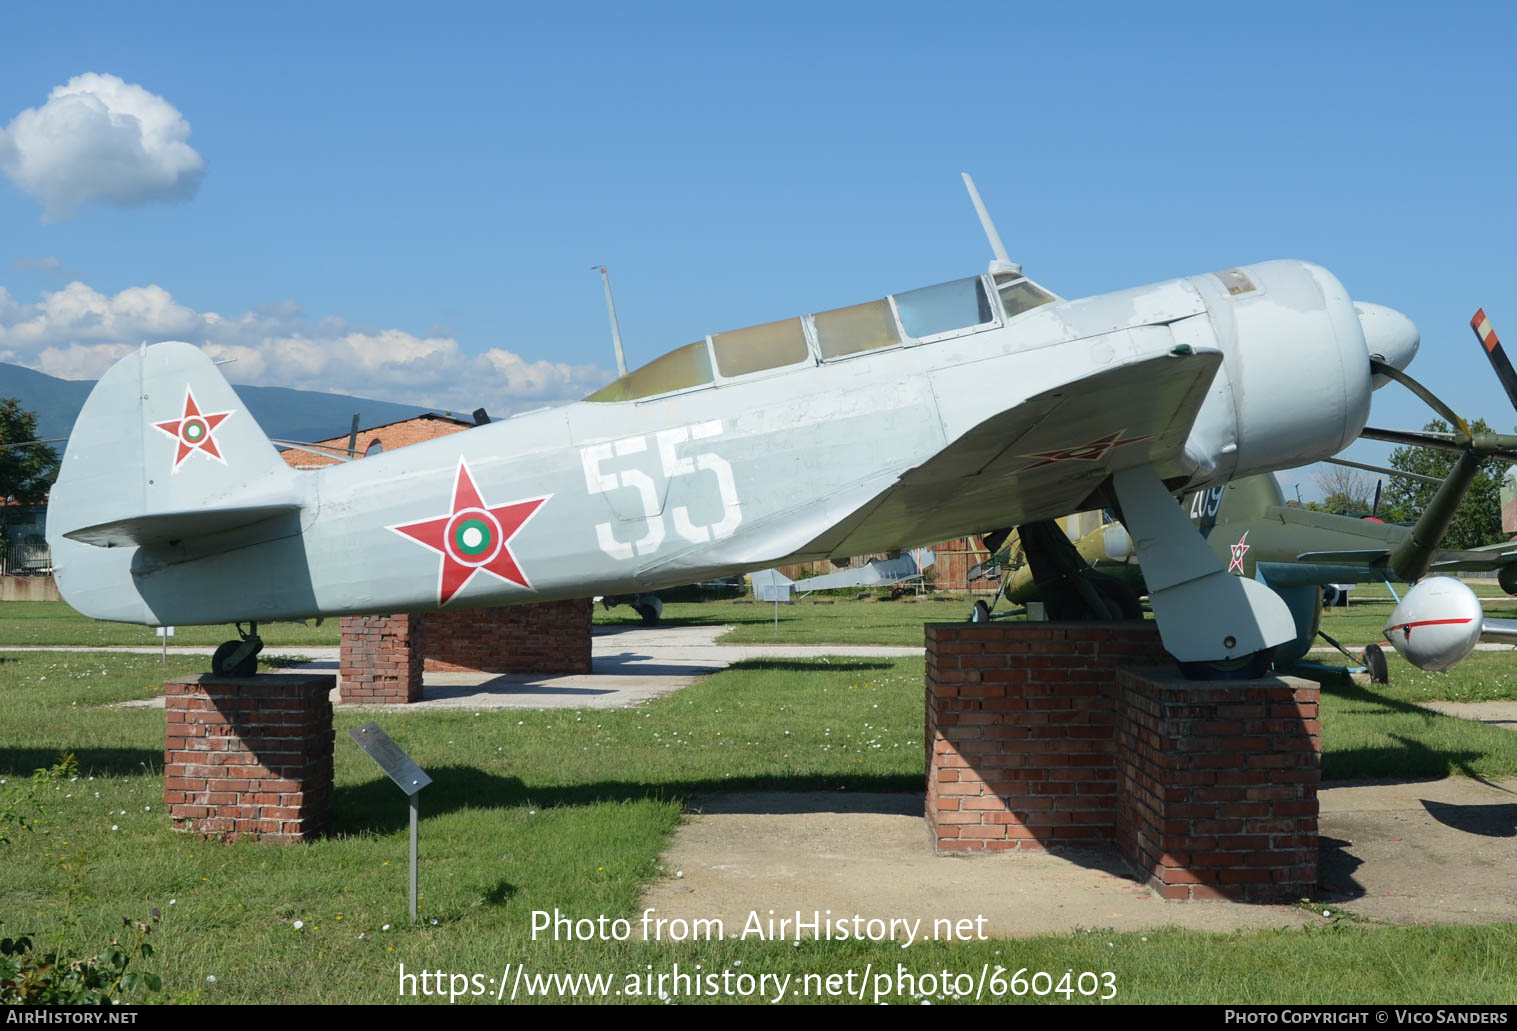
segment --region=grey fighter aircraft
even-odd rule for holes
[[[1355,302],[1330,271],[1302,261],[1268,261],[1072,301],[1054,296],[1011,263],[970,185],[996,256],[988,272],[842,307],[703,337],[627,374],[578,403],[502,419],[447,437],[311,472],[288,467],[207,355],[187,343],[158,343],[125,357],[99,381],[77,420],[50,503],[47,532],[60,589],[73,607],[96,618],[152,625],[236,623],[243,640],[226,642],[213,666],[220,672],[249,672],[259,646],[256,622],[322,616],[498,605],[644,591],[797,561],[889,551],[1094,507],[1119,507],[1134,538],[1165,647],[1191,672],[1252,667],[1296,633],[1287,605],[1263,585],[1228,574],[1173,496],[1335,454],[1360,434],[1369,411],[1373,359],[1400,370],[1418,349],[1417,327],[1392,309]]]
[[[1386,638],[1413,664],[1429,670],[1445,670],[1464,658],[1480,641],[1517,643],[1517,622],[1484,618],[1479,600],[1468,587],[1449,577],[1420,578],[1437,572],[1495,572],[1504,591],[1517,595],[1517,542],[1502,542],[1468,550],[1443,549],[1438,545],[1484,459],[1517,462],[1517,436],[1472,432],[1465,421],[1400,369],[1386,373],[1409,387],[1455,426],[1453,434],[1366,429],[1364,437],[1448,450],[1461,456],[1444,479],[1332,459],[1327,461],[1438,484],[1439,490],[1414,525],[1407,526],[1288,507],[1272,474],[1252,476],[1185,496],[1181,505],[1231,573],[1263,581],[1286,601],[1296,621],[1297,638],[1275,649],[1276,665],[1300,662],[1319,635],[1344,650],[1320,629],[1324,586],[1347,582],[1414,583],[1385,625]],[[1131,537],[1108,511],[1105,522],[1071,542],[1054,539],[1064,561],[1039,564],[1037,555],[1006,575],[995,598],[1022,605],[1039,599],[1053,619],[1135,618],[1141,613],[1138,596],[1146,590]],[[1483,349],[1517,410],[1517,378],[1483,309],[1470,322]],[[1386,667],[1378,646],[1371,643],[1362,656],[1375,680],[1386,681]],[[1019,547],[1037,534],[1058,535],[1058,528],[1036,525],[1018,528]],[[971,621],[992,619],[992,606],[976,602]]]

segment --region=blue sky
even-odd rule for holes
[[[581,394],[613,365],[595,263],[609,265],[632,364],[705,334],[981,271],[989,254],[957,174],[972,171],[1014,257],[1055,292],[1074,297],[1273,257],[1304,257],[1330,267],[1356,297],[1397,306],[1421,326],[1424,350],[1412,369],[1459,409],[1508,429],[1517,417],[1488,376],[1466,323],[1478,305],[1517,343],[1514,283],[1512,8],[1500,5],[1061,5],[690,5],[263,4],[259,5],[85,5],[65,30],[45,5],[12,6],[0,76],[0,129],[78,75],[113,75],[178,109],[204,167],[189,184],[45,218],[42,200],[0,177],[0,352],[60,374],[90,376],[135,334],[203,325],[210,312],[226,346],[245,349],[231,377],[503,411]],[[1387,390],[1376,396],[1375,423],[1420,426],[1425,410]],[[343,342],[397,356],[390,364],[344,360]]]

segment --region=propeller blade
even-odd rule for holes
[[[1361,463],[1341,458],[1330,458],[1322,460],[1326,463],[1422,482],[1437,484],[1442,482],[1441,478],[1428,475]]]
[[[1406,431],[1369,427],[1365,427],[1360,436],[1367,439],[1378,440],[1398,444],[1441,450],[1459,454],[1467,450],[1467,443],[1461,443],[1450,435],[1432,433],[1425,431]]]
[[[1373,374],[1384,375],[1406,387],[1443,417],[1456,432],[1468,436],[1471,431],[1466,421],[1450,408],[1429,389],[1403,371],[1372,358],[1369,363]]]
[[[1482,308],[1477,310],[1470,323],[1475,333],[1511,403],[1517,409],[1517,374],[1505,353],[1504,349]]]
[[[1382,490],[1384,483],[1384,479],[1377,479],[1374,497],[1370,514],[1371,518],[1377,518],[1379,505],[1381,500]]]

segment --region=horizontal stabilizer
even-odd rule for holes
[[[149,546],[176,542],[247,527],[280,516],[298,513],[302,506],[292,503],[283,503],[148,514],[125,518],[72,530],[64,534],[66,538],[99,547]]]

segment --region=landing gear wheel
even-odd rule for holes
[[[1233,659],[1179,663],[1183,677],[1190,680],[1237,681],[1260,679],[1268,672],[1275,648],[1269,648]]]
[[[212,671],[214,675],[235,678],[244,678],[254,676],[257,671],[257,651],[253,651],[234,666],[229,665],[235,653],[244,648],[244,642],[240,640],[231,640],[220,644],[212,655]]]
[[[974,623],[986,623],[990,621],[990,609],[987,603],[982,600],[977,600],[974,604],[967,622]]]
[[[661,600],[655,595],[638,596],[631,604],[633,609],[641,616],[643,625],[648,626],[655,626],[659,624],[663,607]]]
[[[1372,683],[1379,684],[1388,684],[1388,665],[1382,650],[1378,644],[1370,644],[1364,649],[1362,660],[1368,671]]]
[[[1109,607],[1114,610],[1111,618],[1125,620],[1143,620],[1143,611],[1141,601],[1137,593],[1122,581],[1098,573],[1087,573],[1086,577]]]

